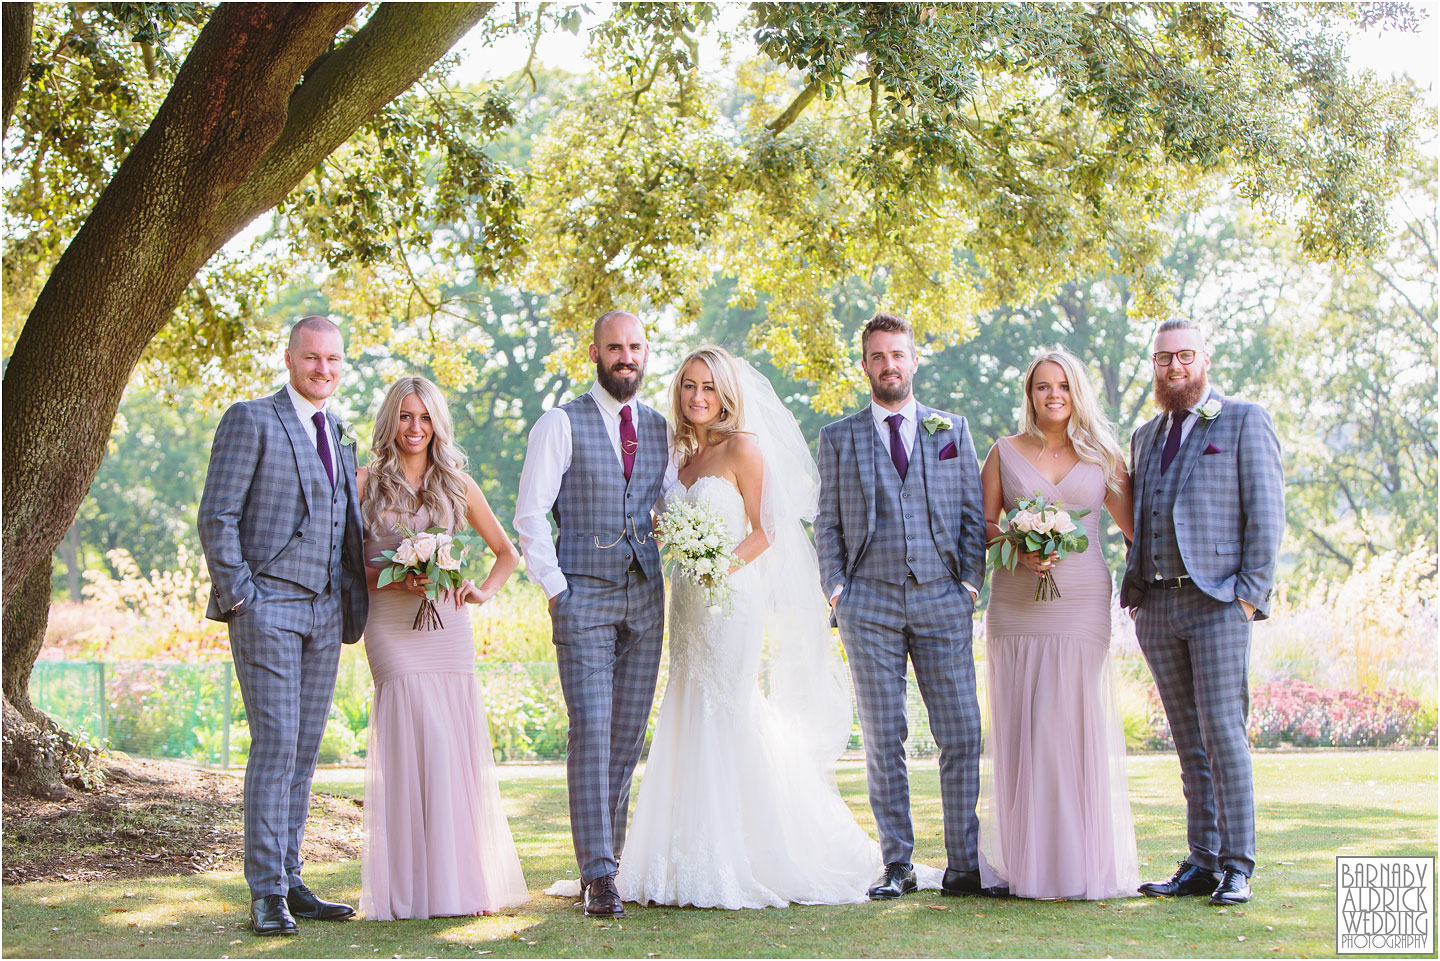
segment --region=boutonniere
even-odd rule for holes
[[[339,426],[341,437],[341,445],[349,447],[354,446],[357,442],[357,436],[351,423],[342,421]]]
[[[1198,416],[1207,422],[1212,421],[1220,414],[1223,405],[1220,399],[1213,396],[1197,409]]]
[[[923,419],[922,424],[926,429],[929,435],[933,436],[938,431],[949,430],[953,428],[953,423],[947,418],[937,413],[932,413]]]

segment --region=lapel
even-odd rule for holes
[[[286,390],[283,386],[272,398],[275,413],[289,438],[294,456],[301,489],[308,511],[312,516],[316,513],[311,500],[311,474],[313,470],[323,470],[314,441],[299,420]]]
[[[1224,414],[1224,397],[1216,390],[1212,389],[1210,396],[1220,401],[1222,405],[1221,412],[1214,418],[1210,420],[1201,419],[1192,429],[1178,456],[1180,462],[1176,491],[1182,490],[1189,474],[1198,462],[1208,444],[1208,434],[1213,426]]]
[[[346,445],[340,427],[340,421],[327,410],[327,419],[340,464],[339,468],[345,475],[345,483],[347,494],[351,504],[358,504],[358,490],[355,485],[355,476],[357,464],[357,454],[355,445]]]
[[[875,529],[874,477],[875,479],[874,439],[875,431],[874,420],[868,405],[851,418],[852,435],[860,490],[864,501],[867,519],[866,528],[867,537]]]
[[[924,419],[935,411],[917,402],[916,407],[916,433],[911,459],[915,459],[915,452],[920,454],[923,466],[923,481],[925,488],[927,505],[931,519],[932,525],[942,524],[943,515],[936,483],[932,482],[939,480],[938,454],[943,444],[932,443],[936,436],[928,433],[923,426]]]

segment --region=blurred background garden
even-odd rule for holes
[[[298,315],[328,313],[345,327],[349,363],[333,404],[358,432],[363,463],[380,394],[402,372],[427,375],[446,391],[471,471],[508,528],[530,427],[542,412],[589,387],[582,347],[597,307],[634,306],[650,326],[653,351],[644,397],[658,406],[678,358],[698,343],[721,343],[769,376],[808,436],[862,399],[854,333],[876,308],[908,314],[922,334],[918,397],[966,415],[980,455],[1016,426],[1021,374],[1036,349],[1058,343],[1084,359],[1121,441],[1153,414],[1148,342],[1156,319],[1180,314],[1207,327],[1218,388],[1268,407],[1284,447],[1288,520],[1275,609],[1253,634],[1250,732],[1257,748],[1434,745],[1436,737],[1436,136],[1433,61],[1387,60],[1386,43],[1431,27],[1429,6],[1280,7],[1263,17],[1215,4],[1090,13],[1084,5],[748,5],[699,3],[499,6],[413,87],[379,106],[342,145],[195,273],[126,378],[97,472],[48,562],[48,617],[28,696],[64,728],[119,751],[223,767],[243,764],[248,737],[223,625],[202,618],[208,584],[194,523],[214,428],[227,404],[280,386],[283,336]],[[11,358],[62,254],[147,126],[212,9],[202,4],[35,5],[35,55],[7,135],[3,337],[8,422],[30,424],[11,374],[41,348]],[[563,757],[566,726],[542,593],[520,573],[472,618],[496,758],[509,762]],[[1165,721],[1127,616],[1113,617],[1121,710],[1131,751],[1167,749]],[[345,650],[321,762],[363,763],[371,687],[362,644]],[[27,539],[11,529],[48,505],[12,481],[7,433],[7,507],[40,505],[7,518],[6,564]],[[1185,74],[1243,34],[1242,70]],[[846,54],[822,71],[796,37],[815,35]],[[1192,99],[1124,100],[1179,78]],[[911,753],[934,750],[920,710],[913,711]],[[1165,56],[1133,59],[1120,37],[1144,36]],[[1096,41],[1110,73],[1068,53]],[[1118,572],[1123,548],[1112,526],[1100,548]],[[979,39],[965,61],[936,32]]]

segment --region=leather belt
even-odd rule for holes
[[[1185,575],[1176,578],[1168,579],[1155,578],[1154,580],[1150,581],[1148,586],[1153,589],[1174,590],[1180,589],[1186,582],[1191,580],[1190,576]]]

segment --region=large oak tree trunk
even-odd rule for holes
[[[169,319],[187,285],[207,260],[255,217],[274,206],[367,118],[422,77],[494,4],[382,4],[356,35],[315,64],[362,5],[358,3],[221,3],[200,34],[151,125],[122,165],[51,274],[17,341],[3,380],[3,599],[7,615],[35,570],[48,569],[51,553],[72,522],[101,461],[123,390],[144,348]],[[13,686],[28,706],[28,675],[40,642],[30,622],[3,637],[7,702]]]

